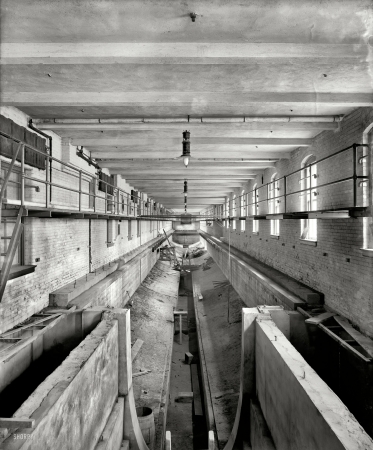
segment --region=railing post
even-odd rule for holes
[[[49,154],[47,154],[46,161],[46,185],[45,183],[46,194],[45,199],[46,197],[46,208],[50,207],[49,206],[49,197],[50,193],[49,178],[50,173],[49,169],[50,163],[49,158]]]
[[[105,215],[107,212],[107,184],[105,181]]]
[[[120,192],[118,187],[117,192],[117,205],[116,210],[117,214],[120,214]]]
[[[21,147],[21,205],[24,206],[25,196],[25,170],[24,166],[25,152],[25,147],[23,144]]]
[[[96,192],[97,184],[97,177],[93,177],[94,181],[93,188],[93,195],[94,193],[93,200],[93,209],[95,213],[96,211],[96,194],[97,190]]]
[[[81,202],[82,186],[82,170],[79,170],[79,211],[81,211]]]
[[[356,187],[357,183],[357,145],[355,144],[353,144],[353,206],[356,207],[357,205],[357,191]]]
[[[287,213],[287,176],[282,177],[284,178],[284,213]]]

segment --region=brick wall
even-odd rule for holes
[[[0,304],[0,333],[2,333],[49,305],[49,293],[90,272],[89,263],[90,254],[89,247],[89,220],[66,219],[26,218],[24,235],[25,245],[25,263],[38,265],[34,273],[8,281],[2,302]],[[131,241],[127,238],[127,221],[121,221],[121,232],[112,247],[107,247],[107,221],[91,219],[91,245],[92,271],[111,261],[115,260],[156,237],[158,233],[156,230],[150,232],[149,221],[142,223],[142,232],[140,237],[134,236]],[[132,294],[154,265],[156,261],[156,254],[146,250],[133,264],[128,266],[123,274],[124,279],[112,284],[103,297],[103,302],[114,306],[118,304],[121,292],[127,290]],[[166,231],[171,230],[171,223],[167,222],[163,224]],[[37,263],[36,258],[41,258]],[[130,271],[126,270],[131,267]]]
[[[364,332],[373,337],[373,320],[371,319],[373,311],[373,259],[362,255],[361,249],[364,245],[364,219],[317,220],[317,246],[311,246],[300,240],[301,225],[299,220],[280,220],[280,238],[276,239],[270,236],[270,220],[259,220],[259,234],[252,233],[252,220],[246,220],[246,230],[242,233],[238,222],[236,230],[223,228],[215,224],[211,227],[205,228],[207,232],[217,237],[228,237],[229,231],[232,245],[265,263],[289,275],[324,294],[326,306],[349,319]],[[338,131],[325,131],[316,136],[312,146],[293,151],[289,160],[280,160],[275,167],[263,172],[263,183],[269,183],[274,172],[280,177],[299,169],[305,158],[312,153],[318,160],[354,143],[362,143],[363,132],[373,120],[373,108],[359,108],[344,118]],[[327,202],[336,206],[351,195],[351,182],[348,186],[333,191],[329,200],[321,194],[318,203]],[[343,176],[346,172],[346,156],[322,172],[320,179],[335,178],[339,173]],[[262,173],[256,179],[243,186],[246,192],[250,191],[256,182],[258,187],[262,186]],[[233,191],[231,197],[241,194],[242,188]],[[255,299],[255,302],[263,303],[262,299]]]

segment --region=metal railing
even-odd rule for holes
[[[68,208],[78,212],[105,214],[124,216],[140,217],[144,215],[148,216],[165,216],[170,212],[165,208],[159,207],[157,203],[150,200],[145,200],[140,197],[130,193],[121,188],[103,180],[89,172],[47,154],[28,144],[27,148],[43,156],[46,162],[45,169],[45,178],[28,175],[25,170],[25,143],[1,131],[1,135],[22,145],[18,147],[5,178],[1,192],[2,200],[13,200],[20,201],[20,205],[28,207],[30,204],[48,209],[53,208],[62,209],[67,202],[56,200],[58,189],[70,193],[74,198],[68,198]],[[20,194],[18,199],[6,199],[6,186],[18,155],[22,161],[20,170],[21,182],[11,181],[20,186]],[[45,196],[43,201],[39,197],[30,200],[29,205],[25,205],[26,188],[31,188],[38,192],[35,185],[26,184],[26,180],[39,184],[44,185]],[[62,185],[58,178],[65,178],[66,182]],[[83,189],[83,183],[88,183],[88,190]],[[55,163],[59,164],[65,171],[58,169]],[[57,177],[57,183],[51,180]],[[94,188],[89,192],[89,185]],[[52,172],[50,169],[53,161]],[[101,189],[97,190],[100,183]],[[51,201],[51,195],[53,199],[53,205]]]
[[[369,154],[358,155],[358,150],[369,146],[366,144],[352,144],[352,145],[330,155],[320,159],[286,175],[245,193],[235,198],[235,204],[227,211],[226,205],[223,205],[223,212],[217,213],[213,206],[205,210],[201,215],[222,219],[262,217],[273,214],[306,213],[312,211],[333,211],[367,207],[369,203]],[[304,172],[309,167],[309,180],[317,180],[306,187],[294,188],[305,181]],[[317,196],[317,200],[311,208],[307,208],[306,202],[302,198],[313,198]],[[342,169],[331,159],[341,157],[344,163]],[[347,169],[350,173],[345,173],[340,176],[334,176],[338,169],[342,171]],[[275,208],[276,202],[280,207]],[[351,165],[347,167],[350,159]],[[318,180],[324,180],[317,184]]]

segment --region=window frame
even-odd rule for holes
[[[258,195],[257,191],[258,191],[257,183],[255,183],[253,187],[252,196],[252,202],[253,200],[252,207],[252,212],[254,216],[257,216],[258,214],[258,205],[257,201]],[[259,220],[257,220],[253,219],[252,230],[253,233],[258,234],[259,232]]]
[[[246,217],[246,209],[247,211],[246,204],[246,197],[245,190],[242,190],[240,198],[240,216],[242,217]],[[240,231],[243,232],[246,230],[246,219],[244,220],[240,220]]]
[[[300,199],[301,201],[301,211],[313,211],[317,210],[317,192],[313,190],[317,187],[317,170],[316,157],[312,154],[306,157],[302,162],[301,179],[301,189],[307,189],[307,191],[301,193]],[[301,241],[317,242],[317,219],[310,219],[301,219],[300,238]]]
[[[276,178],[278,173],[274,173],[271,177],[271,181],[268,185],[268,198],[269,214],[278,214],[279,204],[277,198],[276,200],[277,194],[279,190],[279,180]],[[270,232],[271,236],[275,236],[276,237],[280,236],[280,223],[279,219],[271,219],[270,224]]]

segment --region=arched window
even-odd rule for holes
[[[310,155],[304,159],[302,163],[301,180],[301,188],[303,192],[301,194],[301,211],[317,211],[317,193],[315,189],[317,185],[316,181],[317,179],[317,173],[316,158],[314,155]],[[313,241],[317,241],[317,219],[301,219],[301,239]]]
[[[275,214],[279,213],[279,205],[277,197],[279,196],[279,182],[276,178],[278,173],[272,175],[268,190],[268,194],[269,214]],[[271,235],[279,236],[280,232],[280,222],[277,218],[276,220],[271,220]]]
[[[252,195],[252,213],[254,216],[258,215],[258,205],[257,201],[258,199],[257,184],[255,184],[253,188]],[[259,221],[254,219],[253,220],[253,225],[252,230],[254,233],[258,233],[259,231]]]
[[[245,192],[246,191],[242,190],[240,200],[240,216],[242,217],[246,217],[246,197]],[[240,220],[240,231],[245,231],[246,225],[246,219],[244,220]]]

